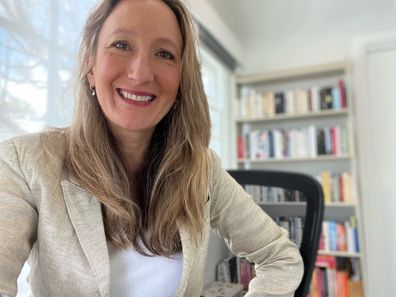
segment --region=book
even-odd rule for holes
[[[338,82],[338,86],[340,95],[340,99],[341,105],[342,108],[346,108],[348,106],[347,101],[346,91],[345,84],[344,80],[340,79]]]
[[[277,114],[281,114],[285,113],[286,109],[286,105],[285,96],[283,92],[279,92],[275,93],[275,113]]]
[[[320,90],[320,104],[321,110],[325,110],[332,109],[333,105],[332,91],[332,87],[322,87]]]

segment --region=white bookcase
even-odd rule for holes
[[[343,251],[326,249],[319,250],[319,254],[351,259],[358,268],[363,287],[364,252],[362,226],[358,188],[359,174],[356,170],[353,102],[350,89],[348,64],[341,62],[332,64],[278,72],[236,77],[235,127],[236,153],[237,167],[241,169],[269,169],[301,172],[315,176],[321,176],[321,172],[328,172],[326,176],[336,176],[349,173],[347,181],[334,178],[333,183],[341,183],[344,190],[347,183],[350,194],[340,199],[340,187],[331,186],[330,193],[326,198],[324,221],[346,222],[352,217],[357,226],[359,249]],[[305,203],[289,201],[290,202],[261,202],[262,207],[272,216],[295,216],[305,212]],[[327,105],[328,109],[321,109],[321,97],[330,92],[329,87],[332,87],[331,97],[337,101]],[[325,139],[332,141],[324,146],[327,153],[323,155],[323,146],[317,144]],[[340,94],[345,90],[346,105]],[[268,106],[272,107],[272,112],[269,112]],[[300,103],[305,99],[309,103]],[[281,145],[281,149],[272,147]],[[331,196],[336,193],[337,198]],[[292,108],[287,107],[288,103]],[[283,93],[283,97],[278,93]]]

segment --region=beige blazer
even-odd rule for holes
[[[58,297],[67,296],[80,297],[93,296],[110,297],[110,289],[109,256],[102,219],[101,206],[96,198],[77,184],[63,168],[63,155],[51,158],[44,152],[39,133],[5,141],[0,144],[0,294],[15,296],[17,292],[17,278],[27,258],[31,268],[29,280],[34,297]],[[256,263],[257,276],[251,281],[247,297],[261,296],[292,296],[302,277],[303,265],[297,248],[287,238],[287,234],[272,221],[222,168],[218,157],[212,153],[212,170],[209,197],[204,210],[205,227],[203,240],[196,248],[183,225],[179,226],[183,255],[183,268],[181,280],[175,296],[195,297],[200,295],[203,284],[204,271],[208,248],[209,233],[211,229],[222,236],[234,254],[245,257]],[[61,136],[56,142],[54,152],[63,151],[64,140]]]

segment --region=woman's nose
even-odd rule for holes
[[[145,53],[136,53],[135,55],[131,57],[131,60],[129,64],[128,74],[128,78],[132,80],[134,80],[138,82],[150,82],[153,80],[154,76],[153,67],[152,62],[149,55]]]

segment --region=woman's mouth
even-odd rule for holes
[[[148,102],[152,101],[157,97],[154,95],[146,95],[138,94],[126,91],[118,88],[117,91],[120,96],[125,99],[137,102]]]

